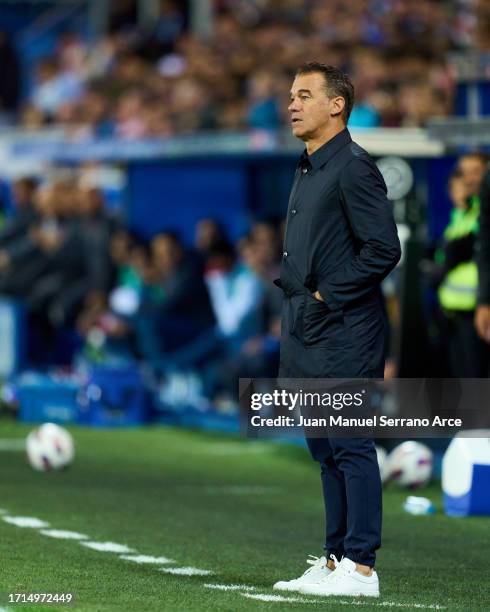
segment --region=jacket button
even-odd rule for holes
[[[309,171],[308,170],[305,166],[302,170],[303,174],[305,174]]]
[[[291,211],[291,214],[292,216],[296,215],[297,211],[298,210],[294,209]]]
[[[287,258],[289,254],[287,253],[289,252],[285,251],[283,253],[283,257],[286,258]]]

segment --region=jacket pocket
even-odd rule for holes
[[[303,323],[304,301],[303,295],[295,295],[285,301],[285,306],[287,310],[286,318],[287,324],[287,329],[290,335],[294,336],[297,339],[302,342],[303,340]]]
[[[325,303],[318,300],[308,293],[304,293],[303,308],[301,314],[301,328],[302,342],[305,347],[343,347],[351,344],[351,336],[349,328],[345,324],[343,311],[342,310],[333,312],[329,310]]]

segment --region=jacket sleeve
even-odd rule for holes
[[[393,216],[392,205],[387,198],[386,185],[377,167],[369,157],[355,157],[344,169],[340,178],[340,193],[344,208],[353,236],[356,254],[353,258],[340,266],[326,277],[318,279],[317,289],[330,310],[339,310],[346,304],[367,294],[395,267],[401,257],[401,249]]]
[[[490,305],[490,169],[486,175],[483,182],[480,197],[481,206],[480,219],[480,230],[478,240],[478,262],[479,280],[478,303]]]

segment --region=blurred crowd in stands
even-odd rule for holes
[[[19,178],[11,186],[15,212],[0,229],[0,295],[16,299],[24,306],[28,320],[29,363],[35,366],[72,365],[77,355],[99,364],[142,362],[155,381],[167,381],[180,373],[194,373],[199,379],[204,398],[235,397],[238,377],[276,377],[278,365],[282,295],[273,282],[279,275],[283,226],[279,218],[253,221],[248,232],[234,244],[218,221],[210,218],[201,219],[195,228],[193,245],[185,244],[171,228],[159,232],[149,242],[130,232],[106,204],[102,190],[94,184],[91,164],[78,169],[54,168],[42,182],[30,177]],[[426,254],[420,263],[423,313],[434,376],[474,377],[485,376],[488,351],[474,329],[478,282],[476,267],[480,184],[489,167],[486,154],[475,152],[460,156],[449,179],[448,192],[453,208],[446,229],[437,243],[427,245]],[[398,374],[400,310],[397,269],[383,284],[390,330],[386,353],[388,378]]]
[[[235,397],[238,377],[276,377],[278,365],[282,295],[272,281],[279,276],[283,225],[278,218],[253,221],[247,234],[233,243],[217,219],[203,218],[196,224],[193,245],[184,244],[178,234],[169,229],[159,232],[149,242],[130,232],[110,210],[99,187],[94,184],[91,164],[75,169],[54,168],[42,182],[30,177],[18,178],[11,186],[15,212],[0,229],[0,295],[16,299],[26,308],[30,365],[73,364],[78,354],[95,364],[142,362],[155,381],[166,382],[179,373],[194,373],[199,379],[204,398]],[[446,229],[438,242],[428,246],[421,262],[423,309],[435,376],[478,377],[486,374],[488,350],[477,336],[474,325],[478,283],[476,256],[480,202],[479,194],[483,176],[490,168],[486,154],[475,152],[460,156],[448,181],[448,193],[453,206]],[[385,377],[397,375],[400,298],[396,271],[383,283],[390,329]]]
[[[359,0],[349,3],[333,0],[214,0],[213,32],[207,37],[190,32],[188,3],[162,0],[158,19],[149,27],[137,26],[137,9],[135,0],[113,1],[108,34],[91,42],[72,32],[61,35],[55,52],[35,65],[28,100],[19,101],[15,54],[4,36],[0,46],[4,71],[0,88],[3,110],[10,112],[10,119],[31,130],[57,122],[71,128],[74,137],[114,135],[127,139],[168,136],[211,130],[275,129],[287,122],[286,109],[291,77],[298,66],[313,59],[344,67],[356,85],[357,100],[350,126],[423,126],[429,117],[451,114],[455,80],[446,57],[450,51],[490,50],[490,6],[486,0]]]
[[[132,235],[106,209],[101,191],[83,180],[83,174],[67,176],[62,174],[40,184],[33,178],[19,178],[12,187],[16,213],[0,231],[0,294],[17,299],[24,304],[28,319],[30,360],[32,364],[70,363],[74,357],[73,350],[66,352],[66,336],[75,337],[72,348],[96,363],[119,361],[143,361],[156,379],[164,379],[176,371],[199,371],[208,397],[221,393],[235,394],[237,376],[276,376],[280,328],[281,293],[271,282],[277,277],[282,237],[279,222],[270,220],[258,221],[252,225],[249,233],[233,245],[220,224],[212,219],[201,219],[195,230],[195,245],[185,246],[173,231],[158,233],[149,243]]]

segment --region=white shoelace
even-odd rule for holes
[[[333,562],[335,567],[335,569],[330,571],[328,575],[321,578],[320,582],[330,582],[333,578],[338,572],[338,569],[341,563],[334,554],[330,554],[329,557]]]
[[[318,557],[311,555],[309,555],[309,557],[306,561],[306,563],[312,566],[305,571],[303,575],[304,576],[308,574],[316,569],[320,569],[322,566],[326,565],[326,561],[325,557],[318,558]]]

